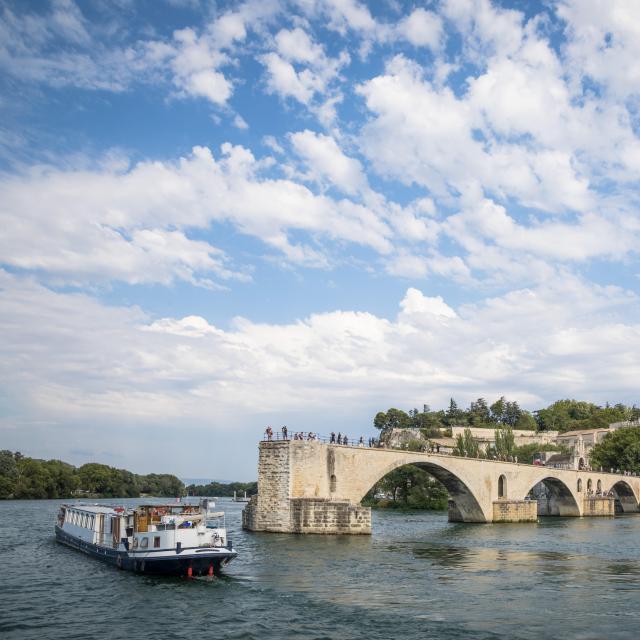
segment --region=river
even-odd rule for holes
[[[223,499],[217,504],[227,512],[227,526],[240,555],[221,578],[184,579],[152,578],[119,571],[54,542],[53,525],[59,501],[0,501],[0,627],[3,640],[98,638],[104,639],[159,640],[209,638],[240,639],[426,639],[484,638],[535,639],[636,639],[640,634],[640,516],[624,516],[613,519],[545,518],[538,524],[473,525],[448,523],[446,514],[429,512],[373,512],[373,536],[305,536],[247,533],[240,528],[242,505]]]

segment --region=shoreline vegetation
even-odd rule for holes
[[[143,475],[97,463],[89,463],[77,467],[59,460],[44,460],[27,457],[20,453],[4,450],[0,452],[0,499],[115,498],[136,498],[146,495],[174,498],[184,494],[185,486],[176,476],[169,474],[152,474]]]
[[[17,452],[0,450],[0,500],[23,499],[56,499],[137,498],[147,496],[175,498],[179,496],[233,496],[235,490],[238,496],[251,495],[257,492],[257,482],[244,483],[240,482],[226,483],[213,482],[206,485],[186,485],[173,474],[152,474],[143,475],[97,463],[89,463],[77,467],[59,460],[46,460],[31,458]]]
[[[200,496],[204,497],[208,496],[217,497],[233,497],[235,492],[238,497],[243,497],[246,491],[247,497],[257,494],[257,481],[253,482],[239,482],[223,483],[214,481],[205,485],[197,485],[191,484],[186,487],[186,495],[191,496]]]

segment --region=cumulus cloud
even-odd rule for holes
[[[438,15],[424,9],[418,8],[399,22],[397,30],[397,36],[405,39],[413,45],[417,47],[427,47],[435,51],[441,47],[444,36],[443,24],[441,19]]]
[[[57,0],[39,6],[7,2],[0,11],[0,67],[15,86],[44,100],[64,86],[115,93],[153,86],[165,101],[190,99],[215,111],[216,132],[203,131],[204,140],[247,139],[246,145],[197,146],[183,157],[132,161],[122,152],[76,164],[35,130],[6,125],[0,135],[3,147],[36,147],[46,164],[28,167],[5,151],[2,157],[18,169],[0,175],[0,263],[13,273],[1,273],[3,343],[0,368],[20,415],[38,420],[53,414],[65,423],[101,416],[113,427],[126,414],[142,421],[205,421],[218,411],[224,429],[248,397],[259,398],[263,407],[251,416],[338,406],[345,411],[427,402],[438,406],[454,394],[461,400],[506,393],[535,405],[562,395],[633,401],[638,369],[632,357],[639,337],[637,299],[625,290],[588,283],[585,273],[605,282],[610,271],[595,273],[601,264],[634,272],[640,231],[640,65],[638,6],[623,0],[561,0],[524,13],[487,0],[445,0],[425,8],[392,3],[383,12],[357,0],[249,0],[226,5],[176,29],[136,19],[130,25],[103,3],[94,8],[110,20],[89,20],[85,6],[72,0]],[[46,287],[69,285],[98,297],[112,282],[173,287],[181,283],[212,289],[247,284],[264,260],[273,268],[353,268],[380,278],[382,292],[393,278],[402,278],[407,288],[394,317],[331,307],[274,324],[247,317],[213,324],[201,306],[153,317],[122,302],[106,306],[88,294],[56,292]],[[4,115],[19,111],[11,91],[0,100]],[[259,156],[254,132],[269,155]]]
[[[257,3],[251,0],[220,16],[200,29],[185,27],[164,38],[143,37],[129,42],[118,41],[114,44],[104,41],[104,35],[97,23],[89,23],[73,0],[55,0],[48,14],[32,13],[21,8],[19,12],[5,7],[0,17],[0,66],[21,80],[40,82],[56,87],[73,86],[95,90],[124,91],[139,83],[159,83],[168,78],[175,87],[179,97],[203,98],[218,106],[225,105],[233,93],[233,83],[220,68],[234,63],[231,54],[245,38],[248,30],[278,11],[280,6],[272,2]]]
[[[632,355],[640,345],[637,297],[619,288],[593,286],[569,276],[532,289],[522,289],[475,304],[453,308],[442,298],[409,287],[394,319],[347,310],[313,314],[292,323],[271,324],[238,317],[231,328],[222,331],[200,316],[152,319],[136,309],[106,307],[86,295],[52,292],[29,280],[2,273],[2,374],[4,389],[27,405],[33,418],[46,416],[64,420],[76,415],[88,420],[104,413],[133,415],[163,423],[176,418],[199,421],[233,414],[242,405],[244,413],[292,412],[321,407],[324,422],[341,423],[337,412],[390,403],[411,406],[418,403],[444,404],[452,394],[464,403],[480,395],[491,397],[505,392],[531,406],[554,399],[559,392],[604,402],[609,399],[634,401],[639,367]],[[246,398],[260,398],[259,406],[250,407]]]
[[[328,179],[330,183],[347,194],[353,195],[365,191],[368,187],[367,180],[362,166],[358,160],[346,156],[332,137],[307,130],[289,135],[295,150],[305,161],[308,165],[312,175],[319,180]]]
[[[340,92],[335,90],[335,84],[339,77],[340,70],[351,60],[344,50],[335,59],[326,55],[323,46],[313,41],[312,37],[299,26],[291,30],[282,29],[275,36],[276,50],[264,54],[260,59],[266,70],[266,84],[268,92],[275,93],[283,99],[292,98],[306,107],[319,118],[325,126],[330,126],[335,119],[335,104],[342,99]]]
[[[308,188],[291,180],[271,178],[262,175],[264,167],[246,148],[225,144],[218,160],[207,148],[194,148],[192,154],[175,163],[141,162],[126,172],[110,166],[92,171],[64,171],[45,166],[21,176],[4,176],[0,183],[4,232],[0,238],[2,263],[23,269],[36,270],[79,283],[114,279],[134,283],[158,282],[167,284],[177,279],[205,286],[215,286],[210,276],[218,280],[247,279],[247,274],[228,267],[230,260],[225,253],[208,242],[190,237],[190,229],[208,230],[214,222],[230,222],[241,232],[255,237],[282,253],[291,261],[312,266],[326,266],[327,260],[321,248],[290,241],[289,234],[299,230],[328,239],[355,243],[385,254],[391,249],[391,229],[377,213],[357,202],[315,194]]]

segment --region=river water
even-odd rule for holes
[[[183,579],[146,577],[114,569],[54,542],[53,525],[59,501],[0,501],[0,636],[3,640],[96,638],[107,639],[265,639],[298,638],[325,639],[454,638],[564,639],[634,639],[640,637],[640,516],[624,516],[613,519],[545,518],[537,524],[471,525],[447,522],[446,514],[429,512],[373,512],[373,536],[304,536],[246,533],[240,528],[242,505],[221,499],[217,506],[227,511],[227,527],[239,553],[222,578]]]

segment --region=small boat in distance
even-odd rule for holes
[[[244,497],[238,497],[236,491],[234,491],[233,501],[236,502],[249,502],[251,498],[247,497],[247,493],[245,490],[244,495]]]
[[[213,575],[219,573],[221,568],[237,556],[224,525],[224,512],[209,512],[210,502],[203,499],[197,506],[182,503],[166,504],[144,504],[133,508],[96,504],[66,504],[61,506],[55,531],[57,541],[119,568],[147,574],[181,576]]]

